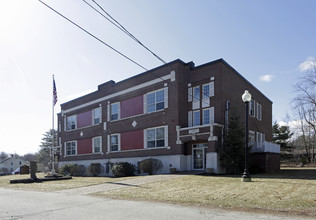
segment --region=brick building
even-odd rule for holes
[[[102,175],[109,175],[110,166],[118,162],[130,162],[137,166],[142,159],[155,158],[161,160],[164,166],[162,172],[166,174],[171,166],[179,171],[192,170],[204,170],[208,168],[213,168],[215,173],[223,173],[225,168],[221,166],[218,149],[222,147],[222,137],[228,122],[231,107],[236,108],[241,120],[245,120],[244,107],[241,97],[246,88],[253,96],[250,103],[249,118],[250,141],[253,148],[253,154],[262,170],[269,171],[279,169],[279,147],[270,143],[272,138],[272,102],[244,78],[223,59],[220,59],[195,67],[193,62],[187,63],[177,60],[148,71],[117,83],[110,81],[98,86],[97,91],[70,101],[61,105],[61,111],[58,115],[58,131],[60,151],[59,161],[60,165],[71,163],[88,166],[92,163],[99,163],[104,167]]]

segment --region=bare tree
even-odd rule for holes
[[[294,88],[297,95],[292,102],[292,116],[290,121],[295,121],[295,126],[297,129],[298,135],[301,139],[300,143],[304,144],[306,155],[308,160],[315,163],[315,151],[316,119],[316,63],[313,63],[303,77],[295,84]]]
[[[0,161],[7,158],[9,156],[8,153],[4,152],[1,152],[0,155]]]

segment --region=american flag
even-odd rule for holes
[[[58,100],[57,96],[57,92],[55,83],[55,79],[53,77],[53,104],[55,107],[55,103],[56,104]]]

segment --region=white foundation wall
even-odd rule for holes
[[[212,168],[214,169],[214,173],[219,173],[218,166],[218,154],[215,152],[210,152],[206,154],[206,168]]]
[[[132,164],[136,166],[137,167],[139,162],[146,159],[153,158],[158,159],[162,162],[163,166],[162,171],[161,169],[160,173],[170,173],[170,168],[176,168],[177,171],[182,171],[191,170],[192,168],[191,155],[187,156],[183,155],[167,155],[165,156],[141,157],[119,158],[107,159],[95,160],[91,160],[69,161],[65,161],[59,162],[59,167],[61,167],[65,164],[74,164],[83,165],[87,167],[93,163],[99,163],[103,166],[102,173],[99,175],[104,176],[109,175],[106,171],[106,164],[108,163],[112,163],[127,162]],[[169,166],[172,165],[171,167]]]

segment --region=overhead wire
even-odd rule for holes
[[[114,51],[122,56],[135,64],[145,70],[148,71],[148,69],[138,63],[122,53],[114,48],[108,44],[88,31],[71,20],[53,8],[42,1],[40,0],[38,1],[40,2],[47,7],[53,11],[57,14],[59,15],[74,25],[100,42]]]
[[[85,29],[68,18],[47,4],[41,0],[37,0],[40,2],[51,10],[71,23],[92,37],[111,49],[133,63],[145,70],[147,71],[149,70],[138,63],[122,53],[111,46]],[[120,29],[137,41],[139,40],[136,38],[121,25],[111,16],[109,15],[114,21],[118,23],[118,24],[121,28]],[[180,89],[175,85],[171,84],[161,77],[153,73],[150,73],[154,76],[157,77],[168,84],[169,85],[177,89]],[[160,60],[165,64],[167,63],[152,52],[139,41],[141,45],[142,45],[146,48],[152,53]],[[196,99],[200,99],[195,97],[194,96],[193,91],[191,95],[192,96],[192,100]],[[118,27],[119,29],[119,27],[107,18],[106,19],[108,20],[114,25]],[[87,3],[90,7],[95,8],[89,4],[84,0],[82,0],[86,3]],[[96,9],[95,9],[98,13],[102,15],[103,14]],[[207,104],[203,99],[199,100],[202,102],[204,102]],[[108,14],[105,10],[103,11],[107,14]],[[95,2],[98,5],[94,0],[91,1]],[[202,92],[203,94],[205,93],[203,92]]]
[[[158,59],[164,64],[168,63],[165,61],[151,50],[146,46],[138,39],[131,33],[121,24],[114,18],[99,4],[94,0],[91,1],[96,4],[108,17],[107,17],[90,4],[85,0],[82,0],[93,9],[110,22],[126,34],[139,44],[148,51],[154,56]]]

